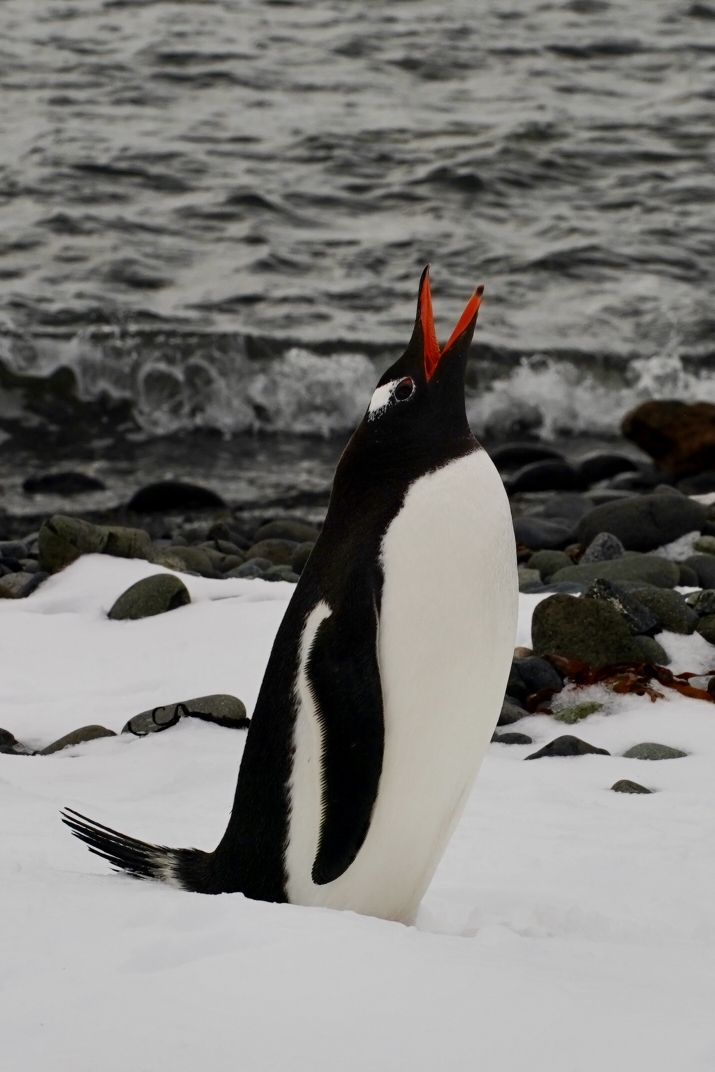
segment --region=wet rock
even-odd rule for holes
[[[100,725],[88,725],[77,729],[67,734],[41,750],[37,754],[45,756],[62,750],[66,748],[97,739],[116,736],[114,732]]]
[[[525,568],[519,567],[518,572],[519,592],[528,592],[536,586],[541,587],[541,575],[537,569]]]
[[[693,543],[693,551],[699,553],[715,555],[715,536],[707,535],[702,535]]]
[[[262,575],[264,580],[269,581],[284,581],[295,584],[300,579],[298,574],[294,573],[289,565],[275,565],[266,570]]]
[[[106,490],[105,485],[99,480],[81,472],[69,471],[45,474],[29,477],[23,483],[23,491],[29,494],[55,494],[65,496],[71,496],[88,492]]]
[[[592,509],[593,504],[582,494],[560,494],[552,497],[545,503],[541,511],[541,517],[551,520],[559,520],[573,526],[588,512]]]
[[[580,660],[590,667],[598,668],[624,662],[638,661],[638,651],[627,625],[618,612],[609,603],[578,598],[564,594],[556,594],[540,602],[534,610],[532,621],[532,643],[536,655],[556,655]]]
[[[0,580],[0,598],[11,599],[25,598],[31,594],[48,575],[46,572],[36,573],[29,573],[22,571],[14,573],[7,573]]]
[[[155,553],[153,560],[159,564],[167,566],[169,559],[181,562],[184,569],[192,570],[202,575],[213,572],[214,567],[204,548],[172,546],[164,551]]]
[[[216,492],[200,486],[179,481],[168,480],[151,483],[135,492],[128,504],[128,509],[138,513],[144,513],[206,509],[225,507],[225,502]]]
[[[715,405],[705,402],[688,403],[672,400],[651,400],[638,406],[624,417],[622,424],[623,434],[653,458],[659,469],[681,477],[715,468]]]
[[[510,725],[514,723],[527,715],[527,712],[522,708],[511,702],[507,699],[504,700],[497,724],[499,726]]]
[[[529,690],[512,662],[506,688],[506,700],[513,699],[517,704],[523,706],[529,693]]]
[[[678,485],[678,490],[687,495],[692,495],[705,494],[715,491],[715,470],[710,470],[693,475],[688,478],[681,480]]]
[[[136,736],[145,736],[150,733],[159,732],[176,725],[181,718],[191,717],[210,722],[229,728],[244,729],[250,725],[245,706],[238,698],[228,694],[215,694],[157,707],[151,710],[140,713],[128,721],[122,729],[122,733],[131,733]]]
[[[560,522],[529,516],[515,518],[513,522],[516,542],[533,550],[546,549],[562,549],[574,541],[574,531],[571,526]]]
[[[300,575],[302,572],[315,545],[309,542],[305,542],[298,545],[293,554],[290,565],[295,574]]]
[[[595,562],[613,561],[625,557],[625,548],[617,537],[607,532],[601,532],[590,542],[580,560],[580,564],[589,564]]]
[[[698,621],[698,615],[692,608],[687,605],[683,597],[675,591],[646,586],[631,589],[631,595],[650,610],[658,619],[662,629],[672,632],[689,635],[694,631]],[[639,631],[645,633],[649,631],[644,629]]]
[[[556,572],[561,568],[565,568],[573,564],[572,560],[562,551],[552,550],[539,550],[528,560],[528,570],[538,570],[541,580],[547,580]]]
[[[83,554],[98,553],[103,551],[106,540],[106,533],[99,527],[77,518],[54,515],[42,524],[39,534],[39,560],[42,568],[50,573],[57,572],[73,562]]]
[[[233,578],[250,579],[261,578],[265,570],[271,568],[271,564],[267,560],[257,559],[252,559],[240,566],[227,572],[224,576]]]
[[[187,588],[179,578],[171,574],[161,573],[141,579],[125,591],[114,603],[108,614],[110,620],[137,620],[163,613],[189,604],[191,600]]]
[[[660,643],[651,636],[641,635],[633,638],[638,648],[641,660],[655,665],[666,666],[672,661]]]
[[[683,564],[693,570],[697,577],[698,583],[703,589],[715,589],[715,556],[707,554],[697,554],[688,557]]]
[[[273,538],[256,542],[247,552],[247,561],[257,558],[267,559],[273,565],[290,565],[294,553],[299,545],[294,541],[283,539]]]
[[[33,751],[18,741],[10,731],[4,729],[0,729],[0,754],[29,755],[35,754]]]
[[[672,588],[679,583],[680,573],[678,566],[666,559],[649,555],[633,554],[616,560],[571,566],[558,571],[551,578],[551,582],[570,581],[589,585],[592,581],[602,578],[616,582],[637,581],[663,588]]]
[[[491,738],[492,742],[508,745],[528,745],[533,743],[533,739],[529,736],[525,734],[517,732],[496,733],[496,731]]]
[[[624,753],[624,758],[630,758],[653,761],[686,757],[687,753],[674,747],[652,742],[644,742],[633,746]]]
[[[615,792],[631,794],[651,794],[652,791],[637,783],[628,779],[619,779],[610,789]]]
[[[227,541],[231,543],[238,549],[243,552],[249,547],[251,542],[238,529],[224,521],[215,521],[209,528],[207,532],[207,538],[222,541]]]
[[[557,738],[525,758],[527,760],[556,756],[575,756],[587,754],[594,754],[611,755],[608,751],[594,746],[572,735],[564,735]]]
[[[699,618],[696,630],[703,638],[711,644],[715,645],[715,615],[707,615]]]
[[[603,709],[604,704],[596,701],[585,701],[561,709],[553,714],[555,720],[568,724],[574,724]]]
[[[102,526],[101,530],[106,535],[102,553],[117,557],[145,559],[151,561],[154,555],[154,551],[149,534],[144,530],[127,527],[113,526]]]
[[[697,613],[699,617],[703,617],[711,615],[715,615],[715,590],[709,589],[703,589],[703,590],[691,593],[685,597],[685,602],[689,606]]]
[[[581,486],[580,479],[574,468],[565,461],[553,460],[544,460],[530,463],[518,470],[507,482],[508,494],[549,490],[576,489]]]
[[[241,555],[226,555],[219,567],[220,572],[225,575],[229,573],[230,571],[239,567],[245,563],[245,558]]]
[[[496,467],[501,471],[507,469],[520,468],[528,464],[545,460],[552,460],[565,461],[563,455],[553,448],[537,443],[526,443],[512,442],[503,444],[490,452],[490,456]]]
[[[583,482],[587,486],[602,480],[609,479],[625,471],[636,471],[638,467],[634,461],[624,455],[616,453],[594,452],[581,458],[576,467],[577,471]]]
[[[684,563],[678,563],[679,575],[679,586],[684,587],[695,587],[699,586],[699,581],[698,576],[692,568]]]
[[[584,594],[584,598],[593,599],[607,603],[617,611],[626,623],[632,635],[655,633],[661,628],[660,622],[656,614],[636,598],[625,588],[604,578],[600,578],[593,582]]]
[[[293,541],[297,543],[315,542],[319,535],[319,530],[306,522],[294,519],[276,519],[261,526],[254,535],[254,543],[267,539],[283,539]]]
[[[640,464],[635,471],[621,473],[612,478],[607,482],[607,486],[614,490],[625,490],[634,493],[648,493],[653,491],[663,477],[654,467],[648,465]]]
[[[607,532],[616,536],[627,550],[647,552],[672,542],[682,536],[695,530],[701,530],[708,512],[701,504],[682,496],[653,494],[607,503],[596,507],[582,518],[576,529],[578,540],[587,545],[600,533]]]
[[[22,560],[26,555],[28,549],[25,542],[14,540],[12,541],[0,541],[0,555],[4,559],[9,559]]]
[[[562,678],[550,663],[537,656],[532,655],[525,658],[515,659],[512,664],[512,670],[525,684],[527,691],[527,695],[535,693],[547,688],[557,692],[561,691],[563,684]]]

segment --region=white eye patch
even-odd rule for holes
[[[368,411],[368,418],[372,419],[377,416],[387,407],[391,400],[393,392],[399,380],[395,379],[387,382],[376,389],[371,400]]]

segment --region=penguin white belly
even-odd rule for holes
[[[368,833],[356,859],[338,879],[320,886],[312,882],[311,869],[317,852],[321,817],[321,731],[303,669],[315,632],[331,609],[324,602],[314,608],[305,624],[297,689],[299,699],[291,793],[291,814],[286,862],[288,898],[292,903],[327,906],[405,922],[411,921],[463,809],[498,717],[513,652],[518,598],[513,530],[507,497],[494,466],[484,451],[478,450],[418,479],[410,488],[400,510],[385,533],[382,546],[384,579],[378,634],[378,657],[383,697],[385,737],[382,773]]]

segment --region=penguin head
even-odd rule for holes
[[[390,443],[394,448],[443,443],[448,439],[470,436],[465,407],[464,382],[467,360],[483,291],[481,285],[472,295],[446,345],[440,349],[435,332],[430,289],[429,270],[427,266],[420,279],[415,323],[411,339],[404,353],[382,376],[373,395],[363,421],[364,436],[374,443]]]

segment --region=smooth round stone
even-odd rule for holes
[[[254,544],[266,539],[283,539],[301,543],[315,543],[319,535],[319,530],[305,521],[285,518],[287,519],[276,519],[261,526],[254,535]]]
[[[580,703],[563,708],[553,714],[554,719],[566,724],[574,724],[603,709],[604,704],[596,701],[585,701]]]
[[[685,602],[701,617],[715,615],[715,590],[709,589],[704,589],[700,591],[692,593],[685,597]]]
[[[541,516],[547,519],[564,521],[571,525],[575,525],[585,513],[591,510],[593,505],[588,498],[580,494],[567,494],[556,494],[545,503],[541,510]]]
[[[568,581],[587,583],[602,578],[616,582],[639,581],[661,588],[672,588],[679,583],[680,571],[676,564],[660,556],[641,554],[630,554],[620,559],[608,561],[574,565],[557,571],[551,578],[551,582]]]
[[[609,479],[625,471],[636,471],[638,467],[634,461],[623,454],[602,452],[593,452],[581,458],[576,466],[577,471],[585,484],[590,485],[602,480]]]
[[[715,555],[715,536],[709,535],[702,535],[693,543],[693,551],[704,554]]]
[[[607,532],[616,536],[627,550],[647,552],[672,542],[684,535],[695,530],[701,530],[707,515],[706,507],[684,496],[667,494],[650,494],[604,504],[596,507],[581,519],[577,527],[577,535],[580,542],[587,545],[601,532]]]
[[[240,566],[227,572],[224,576],[233,578],[254,579],[262,577],[265,570],[271,568],[271,563],[264,559],[253,559]]]
[[[603,578],[599,578],[590,585],[584,594],[584,598],[592,599],[607,603],[615,609],[622,617],[633,635],[647,634],[656,632],[660,627],[660,622],[657,616],[646,606],[635,597],[623,586]]]
[[[525,734],[517,732],[509,732],[500,734],[495,732],[491,738],[492,742],[507,745],[528,745],[533,743],[533,738]]]
[[[510,442],[512,443],[505,443],[491,451],[490,456],[495,466],[500,470],[521,467],[534,462],[545,460],[554,460],[565,461],[563,455],[553,448],[537,443]]]
[[[611,788],[612,791],[621,793],[634,794],[651,794],[652,791],[637,783],[628,779],[621,779],[615,783]]]
[[[220,508],[225,506],[224,500],[214,491],[200,486],[184,482],[167,480],[153,483],[138,490],[129,501],[127,508],[137,513],[163,512],[173,510],[186,510]]]
[[[677,592],[661,588],[655,589],[649,586],[631,588],[631,595],[650,610],[657,617],[662,629],[672,632],[688,635],[694,632],[698,621],[698,615],[685,601],[683,597]]]
[[[530,570],[537,570],[542,580],[547,580],[556,572],[562,568],[566,568],[574,563],[563,551],[555,550],[541,550],[534,553],[529,560],[527,568]]]
[[[524,709],[505,699],[503,703],[497,724],[498,726],[509,725],[514,723],[527,715],[527,713]]]
[[[640,661],[638,649],[625,622],[618,612],[609,603],[578,598],[564,594],[555,594],[540,602],[534,610],[532,621],[532,644],[536,655],[556,655],[579,660],[591,667],[598,668],[624,662]]]
[[[545,460],[529,463],[518,470],[507,482],[507,487],[509,494],[538,491],[578,489],[581,485],[580,479],[575,469],[565,461],[553,460]]]
[[[114,732],[100,725],[88,725],[77,729],[67,734],[41,750],[36,754],[43,755],[49,755],[69,747],[97,739],[116,736]]]
[[[59,472],[29,477],[23,482],[23,492],[30,494],[55,494],[63,496],[71,496],[89,492],[106,490],[105,485],[99,480],[82,472],[72,471]]]
[[[190,594],[182,581],[174,575],[162,573],[145,578],[137,582],[129,588],[116,600],[108,614],[110,620],[138,620],[176,609],[191,602]]]
[[[684,563],[678,563],[679,575],[679,586],[686,587],[695,587],[699,586],[699,578],[695,571]]]
[[[562,549],[574,540],[574,529],[568,524],[532,516],[516,517],[513,523],[516,542],[535,551],[541,549]]]
[[[540,573],[538,569],[524,568],[520,567],[517,572],[520,592],[528,592],[535,586],[541,586],[542,582]]]
[[[296,584],[300,578],[298,574],[294,573],[290,566],[279,565],[272,566],[263,573],[262,578],[267,581],[285,581]]]
[[[696,627],[696,631],[707,641],[711,644],[715,645],[715,614],[704,616],[700,618]]]
[[[4,729],[0,729],[0,754],[29,755],[36,754],[31,750],[19,742],[10,731]]]
[[[28,549],[26,542],[14,540],[9,541],[0,541],[0,557],[12,559],[21,560],[26,556]]]
[[[172,546],[154,554],[153,561],[166,566],[169,561],[180,561],[184,569],[192,570],[202,575],[215,569],[205,549],[197,547]]]
[[[305,542],[298,545],[294,553],[290,563],[292,571],[300,576],[315,545],[314,543],[309,542]]]
[[[533,655],[527,657],[513,660],[512,670],[524,683],[528,694],[532,694],[548,688],[558,692],[563,688],[563,682],[561,677],[552,665],[546,660]]]
[[[634,641],[640,652],[642,661],[661,666],[666,666],[672,661],[660,643],[652,637],[645,635],[634,636]]]
[[[683,564],[692,569],[697,576],[699,585],[704,589],[715,589],[715,556],[707,554],[697,554],[688,557]]]
[[[706,494],[715,491],[715,470],[709,469],[679,481],[678,487],[680,491],[686,495]]]
[[[299,545],[296,541],[277,538],[273,539],[266,539],[253,544],[246,553],[247,561],[257,558],[267,559],[273,565],[290,565],[293,555]]]
[[[529,691],[525,683],[512,663],[505,691],[507,700],[511,698],[521,705],[525,703]]]
[[[83,554],[96,553],[103,551],[106,540],[106,533],[99,527],[77,518],[66,517],[62,515],[54,515],[42,524],[39,533],[39,560],[43,569],[50,573],[57,572],[73,562]]]
[[[633,746],[623,754],[624,758],[630,758],[653,761],[687,757],[687,753],[674,747],[652,742],[644,742]]]
[[[591,563],[617,560],[625,557],[625,548],[617,537],[607,532],[600,532],[589,544],[580,561],[584,565]]]
[[[140,713],[128,721],[122,729],[122,733],[130,733],[136,736],[145,736],[150,733],[161,732],[177,724],[181,718],[191,717],[210,722],[229,728],[246,729],[251,722],[247,717],[245,706],[240,699],[229,694],[213,694],[208,696],[200,697],[165,705]]]
[[[590,754],[610,755],[609,751],[594,746],[572,735],[562,735],[525,758],[527,760],[550,757],[569,757]]]
[[[14,599],[23,598],[31,592],[37,585],[32,583],[35,581],[36,574],[19,571],[5,574],[0,581],[0,598]],[[32,588],[27,587],[33,584]]]

